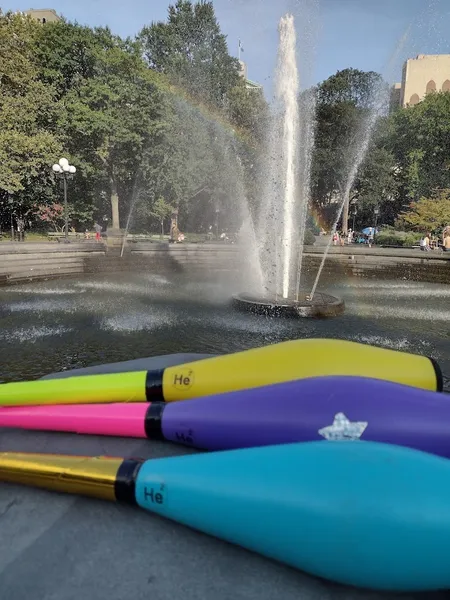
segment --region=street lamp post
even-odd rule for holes
[[[68,220],[69,222],[68,213],[67,190],[67,184],[68,180],[72,178],[76,172],[75,166],[69,164],[69,161],[65,158],[61,158],[58,163],[53,165],[52,169],[55,174],[57,178],[62,178],[63,182],[64,192],[64,203],[65,225],[65,242],[68,243]]]
[[[352,200],[351,205],[353,208],[352,216],[353,218],[353,225],[352,229],[354,233],[355,229],[355,221],[357,213],[357,200],[356,198]]]
[[[375,220],[375,232],[376,234],[377,222],[378,222],[379,208],[375,208],[374,210]]]
[[[171,215],[170,236],[170,242],[174,243],[179,240],[178,239],[178,234],[179,232],[178,227],[178,223],[179,207],[177,204],[176,206],[173,210]]]
[[[219,238],[219,218],[220,208],[217,206],[216,205],[215,212],[215,222],[216,236],[216,240],[220,239]]]

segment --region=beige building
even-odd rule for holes
[[[262,90],[262,86],[259,84],[248,79],[247,75],[248,71],[247,70],[247,66],[245,62],[239,59],[240,68],[239,70],[239,74],[245,81],[247,89],[258,90]]]
[[[62,20],[58,15],[54,9],[32,9],[24,11],[24,14],[31,17],[36,20],[42,23],[57,22]]]
[[[407,60],[404,65],[401,84],[395,84],[392,89],[392,102],[397,102],[403,107],[414,105],[420,102],[428,93],[444,91],[450,91],[450,54],[432,55],[425,55],[421,54],[415,58]]]
[[[247,66],[245,62],[240,59],[239,60],[239,75],[245,79],[247,79],[247,74],[248,74],[247,70]]]
[[[402,84],[401,83],[397,83],[392,86],[391,91],[391,96],[390,100],[391,110],[393,110],[401,105]]]

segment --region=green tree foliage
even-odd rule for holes
[[[38,218],[36,213],[61,202],[62,190],[51,171],[52,164],[65,155],[78,169],[69,186],[70,223],[78,227],[90,227],[92,218],[108,219],[113,228],[123,225],[132,205],[136,211],[133,227],[144,228],[154,223],[155,207],[162,196],[169,205],[179,208],[181,226],[194,230],[210,227],[219,211],[223,226],[239,227],[239,203],[246,192],[257,202],[255,170],[267,118],[267,106],[261,92],[247,88],[238,71],[238,61],[228,54],[226,39],[220,30],[211,2],[179,0],[169,11],[167,22],[146,26],[136,40],[122,39],[107,28],[91,28],[64,20],[43,25],[20,15],[0,15],[0,74],[2,87],[0,97],[0,202],[5,223],[13,209],[16,215],[30,213],[42,227],[47,221]]]
[[[189,0],[177,0],[176,4],[169,6],[167,23],[159,22],[143,28],[140,35],[145,56],[150,67],[169,76],[173,83],[185,89],[192,96],[219,107],[223,106],[228,92],[240,82],[238,61],[228,54],[226,37],[222,34],[214,12],[213,2],[202,1],[194,3]]]
[[[120,229],[119,197],[124,196],[129,198],[136,179],[142,170],[144,157],[149,150],[158,145],[158,141],[162,134],[164,105],[163,96],[151,71],[145,69],[137,52],[123,48],[118,39],[116,47],[106,50],[98,59],[96,70],[98,75],[85,81],[83,85],[68,92],[65,97],[65,119],[64,128],[67,134],[67,144],[74,155],[78,155],[85,168],[91,171],[93,176],[100,178],[110,193],[113,229]]]
[[[91,28],[74,23],[62,21],[55,23],[49,23],[44,27],[38,27],[34,41],[33,54],[35,62],[40,66],[40,80],[54,87],[60,98],[72,89],[82,86],[85,80],[95,77],[98,73],[98,63],[103,53],[116,47],[118,43],[118,38],[112,34],[109,28]]]
[[[172,98],[166,112],[166,127],[157,151],[157,159],[146,163],[146,178],[149,183],[148,189],[153,199],[162,195],[170,203],[175,206],[183,206],[189,199],[207,186],[209,173],[212,167],[211,152],[211,141],[208,128],[209,120],[202,113],[200,109],[189,104],[181,98]]]
[[[424,233],[428,232],[436,234],[441,233],[444,228],[450,224],[450,189],[436,191],[431,198],[422,197],[420,200],[411,202],[408,210],[401,212],[397,223],[399,227],[404,226],[410,229]]]
[[[60,203],[62,192],[51,171],[51,165],[64,155],[77,167],[77,174],[69,184],[70,224],[90,228],[92,218],[109,217],[114,229],[123,225],[132,205],[135,209],[134,228],[141,229],[154,226],[160,199],[178,209],[181,229],[204,232],[217,224],[220,229],[238,230],[243,218],[244,197],[248,200],[253,216],[258,212],[265,172],[262,166],[269,121],[269,109],[261,91],[248,88],[239,73],[238,61],[229,55],[226,40],[217,22],[212,2],[179,0],[169,8],[167,21],[145,26],[136,40],[119,38],[107,28],[92,28],[64,21],[42,25],[19,14],[0,14],[0,202],[5,226],[10,216],[34,215],[37,208]],[[436,189],[450,190],[450,93],[434,93],[416,106],[397,110],[388,118],[379,119],[366,157],[359,170],[348,200],[356,200],[361,224],[372,221],[374,208],[379,208],[381,223],[393,223],[400,211],[407,227],[425,227],[446,218],[445,205],[449,198],[435,193]],[[335,74],[313,90],[318,106],[312,169],[312,198],[317,207],[334,213],[346,187],[349,171],[361,142],[361,128],[385,84],[377,73],[346,69]],[[343,229],[347,223],[347,211],[343,213]]]
[[[347,104],[360,109],[366,110],[374,105],[377,101],[373,92],[383,85],[381,76],[375,72],[365,72],[355,69],[349,68],[338,72],[320,84],[317,90],[317,100],[319,105],[334,106],[339,106],[343,104]]]
[[[159,197],[154,204],[152,208],[151,215],[157,219],[161,227],[161,240],[164,235],[164,223],[167,218],[173,213],[174,208],[169,204],[166,201],[163,197]]]
[[[430,197],[435,189],[450,188],[450,92],[428,94],[423,101],[416,105],[397,111],[392,117],[393,128],[392,137],[392,147],[398,164],[399,180],[404,198],[411,200],[418,200],[422,197]]]
[[[15,192],[14,199],[17,213],[23,215],[27,213],[31,204],[37,200],[38,195],[48,188],[52,178],[50,169],[53,158],[60,150],[60,144],[57,138],[49,129],[58,109],[53,88],[40,82],[38,78],[38,71],[34,63],[32,49],[38,26],[30,19],[17,14],[8,13],[0,16],[0,79],[1,83],[0,104],[0,188],[3,200],[6,191]]]
[[[343,192],[349,168],[349,157],[352,147],[355,142],[356,131],[360,121],[358,108],[347,102],[329,105],[319,103],[317,107],[317,120],[313,161],[312,174],[313,196],[315,202],[321,207],[325,207]]]
[[[248,142],[257,149],[263,143],[268,126],[268,122],[270,117],[268,105],[261,90],[247,88],[243,85],[237,85],[228,91],[227,106],[227,113],[232,124],[246,132],[249,137]]]
[[[211,174],[216,171],[223,175],[224,167],[215,163],[213,147],[216,143],[211,130],[211,121],[207,114],[203,114],[201,108],[193,106],[179,97],[170,97],[165,112],[164,130],[156,145],[147,150],[144,157],[140,179],[137,186],[135,209],[136,217],[132,222],[133,226],[145,229],[152,223],[152,207],[161,195],[172,206],[179,208],[181,225],[184,229],[187,223],[191,231],[201,226],[205,213],[205,203],[208,203],[214,190],[211,186]]]
[[[395,202],[398,185],[395,173],[396,165],[395,160],[391,152],[383,147],[379,147],[374,144],[370,149],[365,160],[360,169],[352,191],[351,199],[356,201],[361,222],[372,222],[375,209],[379,209],[382,220],[392,222],[397,212],[397,203]]]
[[[79,213],[86,215],[89,203],[104,204],[98,200],[106,194],[111,201],[112,228],[120,228],[120,213],[128,209],[137,179],[142,178],[144,157],[150,161],[149,149],[159,148],[165,107],[164,84],[155,72],[148,69],[142,59],[140,43],[114,36],[108,28],[93,29],[61,21],[41,27],[35,43],[35,53],[40,69],[41,81],[56,88],[63,109],[59,112],[56,126],[73,161],[79,169],[71,187],[71,194],[78,197]]]
[[[107,28],[93,29],[64,21],[41,26],[34,24],[33,57],[39,83],[59,102],[47,124],[47,133],[56,135],[70,161],[77,166],[77,175],[69,185],[69,202],[73,205],[72,222],[84,224],[95,205],[98,218],[110,214],[113,229],[124,225],[132,203],[140,217],[132,221],[133,227],[145,227],[152,224],[152,207],[160,196],[180,209],[180,220],[193,228],[204,227],[214,220],[215,206],[231,203],[229,209],[223,206],[223,213],[232,214],[237,191],[230,181],[235,179],[236,165],[230,148],[238,149],[242,156],[243,178],[252,187],[253,182],[244,169],[256,162],[268,107],[261,92],[247,89],[237,70],[237,61],[228,55],[225,36],[221,34],[211,3],[203,2],[196,4],[182,1],[170,8],[168,22],[145,28],[137,41],[120,39]],[[54,185],[49,203],[58,198],[59,188]],[[60,157],[54,152],[46,168]]]
[[[400,208],[398,201],[398,190],[399,184],[397,176],[398,172],[396,159],[391,149],[392,126],[390,118],[380,118],[378,122],[366,156],[359,170],[351,193],[350,200],[356,203],[358,214],[358,221],[364,226],[368,223],[373,223],[375,209],[379,209],[380,213],[379,222],[388,223],[393,223]]]
[[[155,23],[143,29],[139,37],[145,57],[150,67],[166,75],[174,86],[173,91],[177,98],[174,102],[169,126],[163,143],[165,147],[163,165],[157,177],[160,183],[152,186],[153,197],[160,193],[173,204],[180,206],[180,220],[190,227],[208,228],[215,221],[217,209],[221,214],[221,221],[232,229],[240,218],[231,219],[231,215],[236,215],[237,201],[244,193],[254,205],[258,197],[255,175],[268,118],[268,106],[261,91],[247,88],[238,71],[238,61],[229,55],[225,37],[221,32],[211,2],[194,2],[180,0],[169,7],[167,23]],[[238,179],[244,182],[244,188],[240,188]],[[165,190],[159,187],[164,182]]]
[[[392,227],[386,225],[376,236],[376,243],[381,246],[408,247],[417,246],[420,240],[423,236],[423,233],[417,233],[410,231],[406,231],[396,230]]]
[[[369,112],[379,100],[385,85],[378,73],[347,69],[338,72],[319,85],[316,90],[317,106],[317,120],[312,172],[312,192],[314,202],[323,209],[329,206],[331,202],[342,199],[350,169],[361,146],[362,133]],[[387,166],[390,161],[388,150],[369,155],[349,199],[358,195],[364,196],[369,204],[375,201],[374,195],[392,187],[388,180],[390,172]],[[348,217],[348,202],[342,214],[342,227],[346,232]],[[373,185],[378,178],[378,168],[383,168],[385,182],[377,181],[377,185]]]
[[[380,221],[393,224],[399,212],[412,201],[418,202],[420,198],[429,198],[431,203],[437,200],[433,190],[450,188],[450,93],[430,93],[419,105],[397,110],[388,117],[379,119],[366,157],[360,168],[349,199],[357,201],[358,220],[362,225],[373,221],[374,208],[380,209]],[[340,198],[354,153],[360,141],[358,132],[373,103],[373,89],[383,92],[383,83],[378,75],[348,69],[337,73],[317,87],[317,113],[316,144],[314,152],[312,182],[314,203],[324,210],[335,200]],[[345,209],[342,219],[343,230],[348,220]]]

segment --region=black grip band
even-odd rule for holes
[[[436,360],[430,357],[428,357],[432,364],[436,375],[436,389],[438,392],[442,392],[444,388],[444,380],[442,371],[439,365]]]
[[[135,484],[138,473],[143,463],[145,462],[144,459],[136,459],[130,458],[124,460],[118,470],[114,487],[116,499],[119,502],[133,505],[137,505],[135,493]]]
[[[146,398],[148,402],[157,401],[164,401],[163,386],[163,379],[164,369],[160,369],[156,370],[148,371],[146,377]]]
[[[162,441],[165,439],[163,434],[162,427],[162,418],[164,410],[167,405],[163,402],[152,402],[148,408],[146,412],[144,424],[145,432],[148,439]]]

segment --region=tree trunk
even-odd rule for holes
[[[119,197],[116,183],[113,177],[110,178],[111,186],[111,196],[112,222],[112,230],[120,230],[119,205]]]

